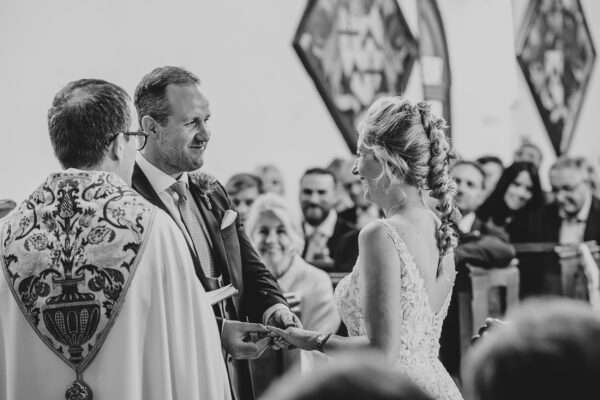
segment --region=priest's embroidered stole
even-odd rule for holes
[[[39,338],[76,373],[76,380],[67,390],[66,399],[91,399],[92,391],[83,380],[82,374],[101,348],[118,314],[134,275],[154,214],[153,207],[115,175],[104,172],[69,170],[50,176],[29,198],[24,201],[2,226],[0,237],[1,267],[14,297],[25,317]]]

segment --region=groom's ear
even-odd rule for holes
[[[150,135],[149,140],[151,137],[155,137],[160,134],[160,124],[152,117],[148,115],[144,115],[141,120],[140,123],[142,130]]]

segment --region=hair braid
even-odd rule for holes
[[[443,130],[447,127],[446,122],[441,118],[434,117],[431,113],[429,103],[421,102],[416,106],[421,115],[422,124],[429,139],[430,143],[430,152],[428,182],[428,186],[431,191],[431,196],[439,200],[438,209],[442,222],[438,230],[437,238],[438,242],[438,247],[442,255],[445,254],[457,245],[457,235],[450,217],[455,213],[454,197],[456,192],[456,186],[449,173],[449,163],[453,155],[449,143]]]

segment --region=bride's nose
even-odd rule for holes
[[[358,167],[358,160],[355,160],[353,164],[352,169],[351,171],[353,175],[357,175],[359,174]]]

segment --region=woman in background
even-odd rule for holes
[[[528,218],[531,213],[542,206],[544,202],[544,197],[539,178],[537,169],[533,163],[520,161],[514,163],[504,170],[494,190],[484,203],[480,206],[476,213],[477,217],[485,224],[490,224],[504,230],[508,236],[509,241],[519,229],[519,224],[528,223]]]
[[[298,226],[294,224],[290,210],[282,197],[273,193],[268,193],[258,197],[250,209],[245,227],[246,231],[266,266],[277,280],[292,310],[298,314],[304,327],[311,330],[328,331],[337,331],[340,320],[333,298],[333,290],[331,281],[327,273],[305,262],[300,256],[304,243]],[[308,370],[319,355],[306,353],[299,350],[288,350],[281,352],[269,351],[259,360],[254,361],[256,374],[255,379],[255,389],[257,396],[272,382],[273,376],[291,368],[298,370]]]

